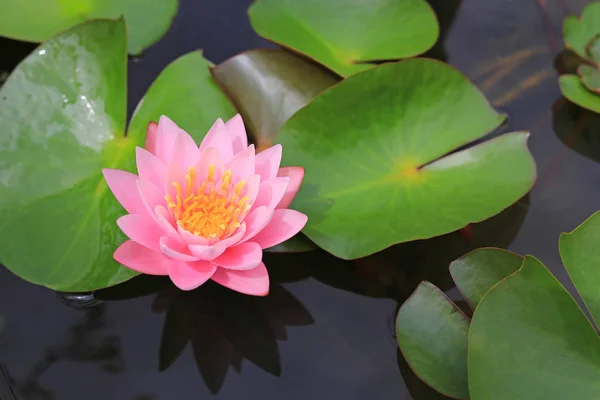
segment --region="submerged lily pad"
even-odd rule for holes
[[[255,31],[262,37],[309,56],[342,76],[346,76],[372,67],[371,61],[400,59],[422,54],[434,45],[439,33],[439,27],[433,9],[423,0],[405,0],[399,1],[377,0],[256,0],[248,11],[251,23]]]
[[[564,40],[567,48],[572,50],[584,59],[588,57],[586,50],[588,45],[596,36],[600,34],[600,2],[593,2],[584,8],[580,17],[572,16],[567,17],[564,22],[563,29]]]
[[[581,107],[588,109],[597,113],[600,113],[600,96],[586,88],[577,75],[562,75],[559,79],[560,88],[562,93],[567,99]]]
[[[167,111],[176,120],[196,133],[195,139],[201,139],[200,132],[216,119],[235,113],[208,73],[208,63],[198,52],[185,56],[170,65],[147,94],[134,120],[129,134],[125,137],[126,103],[126,69],[127,59],[125,26],[123,21],[95,20],[58,35],[39,47],[19,65],[0,90],[0,118],[4,124],[0,140],[0,262],[16,274],[29,281],[63,291],[90,291],[122,282],[137,274],[113,261],[113,251],[125,238],[114,221],[126,212],[109,191],[101,174],[101,169],[106,167],[135,171],[135,147],[144,145],[146,120]],[[177,113],[181,98],[205,108],[201,113],[188,120],[184,111]],[[169,87],[169,96],[165,96],[160,87]]]
[[[128,48],[131,54],[138,54],[160,38],[168,29],[177,11],[178,0],[104,0],[100,1],[86,0],[0,0],[0,35],[20,40],[35,42],[42,42],[56,34],[91,19],[98,18],[118,18],[123,14],[127,20]]]
[[[293,206],[310,217],[303,232],[318,245],[336,256],[347,259],[363,257],[396,243],[432,237],[456,230],[470,223],[484,220],[498,213],[519,199],[529,190],[535,179],[535,164],[526,146],[528,134],[523,132],[508,134],[454,153],[449,153],[482,137],[500,124],[505,118],[495,112],[480,92],[458,71],[440,62],[426,59],[413,59],[395,63],[391,63],[356,74],[322,93],[292,117],[283,127],[276,140],[285,147],[283,163],[287,165],[303,165],[306,171],[304,181]]]

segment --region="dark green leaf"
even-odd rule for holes
[[[470,148],[448,155],[451,151],[480,138],[500,124],[504,118],[493,110],[480,92],[459,72],[440,62],[422,58],[383,65],[350,77],[319,95],[307,106],[296,113],[283,127],[277,139],[284,147],[284,165],[302,165],[306,171],[303,184],[294,202],[294,207],[309,216],[304,233],[319,246],[339,257],[348,259],[362,257],[397,243],[436,236],[456,230],[471,222],[482,221],[500,212],[525,194],[535,180],[535,164],[526,146],[527,133],[508,134]]]
[[[485,294],[496,284],[519,269],[523,261],[523,257],[508,251],[496,248],[481,248],[467,254],[451,263],[450,268],[450,272],[454,281],[466,300],[467,300],[472,309],[475,309]]]
[[[230,59],[212,69],[213,74],[231,98],[242,116],[247,127],[254,139],[258,152],[271,146],[282,125],[299,109],[305,106],[320,92],[338,82],[339,79],[327,71],[297,56],[283,50],[273,49],[259,49],[245,52]]]
[[[248,11],[251,23],[256,32],[267,39],[305,54],[343,76],[347,76],[371,67],[370,61],[406,58],[423,53],[433,46],[439,34],[439,29],[434,12],[424,0],[405,0],[399,1],[377,0],[257,0]]]
[[[422,282],[408,300],[401,307],[396,318],[396,332],[398,344],[411,369],[424,381],[442,394],[458,399],[469,399],[467,376],[467,340],[469,325],[468,319],[439,289],[429,282]]]
[[[470,394],[473,400],[531,400],[596,399],[600,390],[600,339],[574,300],[542,263],[530,256],[526,256],[521,269],[496,285],[486,294],[475,311],[469,333],[469,348],[468,361]]]

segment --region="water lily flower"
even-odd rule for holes
[[[304,173],[301,167],[279,168],[282,154],[282,145],[275,145],[257,154],[253,145],[249,146],[242,118],[238,114],[226,123],[218,119],[198,147],[190,135],[165,116],[148,126],[145,149],[136,148],[137,175],[122,170],[104,169],[103,174],[110,189],[128,213],[117,220],[118,227],[130,238],[114,252],[114,260],[133,270],[150,275],[168,275],[175,285],[183,290],[195,289],[210,279],[233,290],[250,295],[265,296],[269,290],[269,277],[262,259],[263,249],[276,245],[292,237],[303,228],[308,218],[304,214],[288,208],[300,186]]]

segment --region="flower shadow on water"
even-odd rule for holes
[[[281,362],[277,342],[287,338],[286,327],[309,325],[313,323],[313,318],[299,300],[277,282],[272,282],[269,295],[265,297],[254,297],[241,294],[230,290],[210,281],[196,290],[188,292],[182,291],[170,284],[167,279],[157,277],[141,276],[117,287],[99,292],[98,297],[107,300],[116,300],[141,296],[160,290],[153,302],[153,311],[157,313],[165,313],[165,318],[159,351],[159,370],[163,371],[169,368],[179,357],[187,346],[190,344],[199,373],[210,391],[215,394],[220,391],[230,368],[241,373],[243,360],[248,360],[271,375],[277,376],[281,374]]]

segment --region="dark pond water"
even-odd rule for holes
[[[531,194],[495,218],[466,230],[430,240],[397,246],[363,260],[344,262],[320,252],[297,255],[272,255],[265,258],[274,284],[268,298],[248,298],[209,284],[192,293],[177,292],[165,279],[142,277],[93,297],[82,295],[57,296],[54,292],[27,283],[0,268],[0,315],[3,327],[0,333],[0,374],[10,380],[16,399],[159,400],[217,398],[389,400],[442,399],[414,378],[394,343],[393,322],[397,308],[422,279],[432,280],[456,298],[447,270],[448,262],[469,250],[484,245],[495,245],[538,256],[564,281],[557,245],[558,235],[575,227],[600,207],[600,119],[563,101],[557,85],[556,59],[562,50],[560,24],[566,14],[578,13],[587,1],[559,0],[433,0],[444,29],[444,38],[430,55],[448,60],[478,84],[495,106],[511,115],[506,130],[531,130],[530,146],[539,167],[539,178]],[[208,1],[182,0],[179,14],[168,35],[139,58],[130,60],[129,106],[131,111],[152,81],[169,62],[188,51],[203,47],[206,57],[217,63],[246,49],[271,46],[252,32],[246,16],[249,0]],[[10,70],[32,47],[23,43],[1,40],[0,72]],[[11,400],[7,388],[0,382],[0,399]]]

